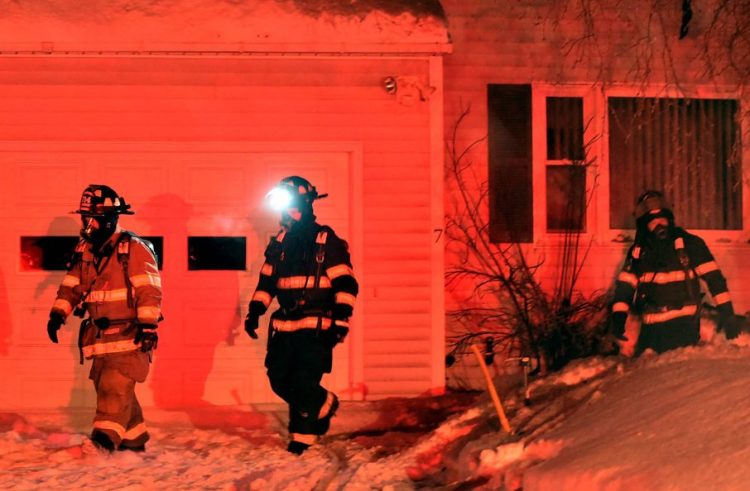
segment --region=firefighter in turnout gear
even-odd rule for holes
[[[657,191],[646,191],[637,200],[635,212],[636,222],[636,238],[628,253],[622,270],[617,277],[611,315],[612,334],[621,341],[627,341],[625,334],[625,322],[630,311],[641,316],[641,328],[635,351],[637,355],[649,348],[659,353],[672,349],[697,344],[700,338],[701,279],[705,283],[719,313],[719,329],[724,330],[727,338],[737,337],[738,329],[733,307],[725,279],[707,246],[701,238],[675,226],[673,214],[662,193]]]
[[[79,209],[73,212],[81,215],[82,224],[81,237],[59,289],[51,311],[47,329],[51,342],[58,343],[57,332],[71,315],[89,316],[80,323],[79,344],[82,358],[93,359],[90,375],[96,389],[97,406],[91,439],[98,447],[108,450],[143,450],[149,437],[134,389],[136,383],[145,381],[149,368],[150,352],[157,347],[157,326],[161,318],[161,282],[155,254],[150,243],[118,227],[119,214],[133,214],[125,200],[109,187],[102,185],[89,185],[82,194]]]
[[[265,364],[272,390],[289,405],[289,451],[299,455],[316,442],[319,436],[326,433],[339,404],[337,396],[320,385],[322,376],[332,370],[332,348],[344,340],[349,330],[349,321],[358,291],[346,242],[337,236],[330,227],[318,224],[313,213],[313,201],[324,197],[306,180],[296,175],[284,179],[267,195],[271,205],[281,211],[282,230],[271,240],[266,250],[258,284],[250,302],[245,324],[246,333],[256,340],[259,317],[266,312],[273,298],[277,298],[280,307],[271,315]]]

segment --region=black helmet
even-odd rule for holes
[[[670,205],[662,192],[654,190],[647,190],[640,195],[636,201],[634,213],[636,221],[636,228],[645,232],[650,221],[656,218],[667,218],[670,226],[674,226],[674,216]]]
[[[124,214],[133,216],[134,212],[130,211],[131,206],[125,202],[124,198],[120,196],[109,186],[96,184],[91,184],[85,188],[82,194],[80,202],[79,209],[72,212],[83,215],[100,217],[104,216]]]
[[[654,190],[647,190],[640,195],[636,201],[634,215],[637,220],[648,214],[661,210],[671,214],[671,207],[664,196],[662,192]]]
[[[304,213],[312,213],[312,207],[313,201],[326,197],[328,194],[319,194],[314,186],[307,180],[298,176],[289,176],[282,179],[276,187],[270,192],[267,197],[271,202],[272,206],[282,211],[292,207],[296,208]]]
[[[290,192],[294,200],[300,203],[306,203],[311,204],[315,200],[327,196],[325,195],[319,195],[315,187],[307,180],[299,176],[289,176],[282,179],[279,183],[278,188],[285,189]]]

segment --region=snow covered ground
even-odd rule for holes
[[[110,455],[99,453],[85,437],[92,414],[63,411],[30,414],[0,413],[0,489],[68,489],[95,487],[102,489],[418,489],[628,490],[633,489],[666,490],[749,489],[750,463],[750,338],[746,334],[731,344],[718,337],[705,346],[683,349],[657,356],[649,353],[637,359],[621,357],[593,358],[576,361],[561,372],[532,382],[531,405],[525,407],[520,387],[501,394],[514,434],[504,434],[487,396],[474,393],[452,394],[443,397],[404,399],[344,404],[323,444],[296,458],[285,451],[285,410],[279,405],[256,407],[210,407],[188,412],[145,411],[153,438],[144,454],[121,452]]]

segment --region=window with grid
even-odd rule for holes
[[[586,168],[584,142],[583,99],[579,97],[546,97],[547,157],[546,174],[547,232],[585,231],[586,191]]]
[[[715,99],[622,98],[613,97],[608,99],[610,184],[610,227],[614,229],[635,228],[632,213],[634,201],[641,192],[648,189],[662,190],[672,204],[678,225],[691,229],[712,229],[735,230],[742,229],[742,194],[739,125],[737,121],[738,104],[736,100]]]

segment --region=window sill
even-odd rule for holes
[[[693,230],[687,229],[688,232],[701,238],[710,246],[715,246],[738,247],[750,245],[750,231],[740,230]],[[631,230],[609,230],[606,236],[599,239],[604,243],[632,244],[635,236],[635,231]]]

